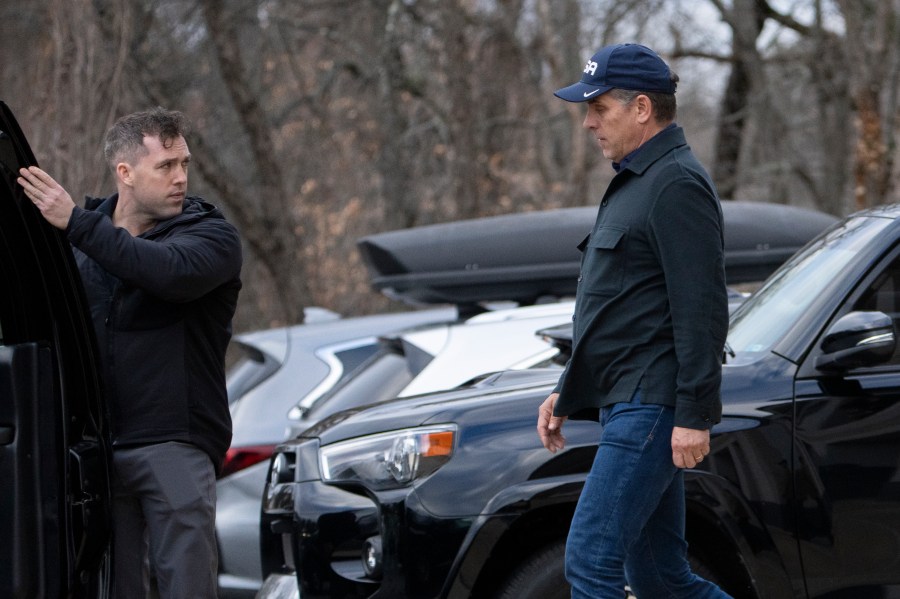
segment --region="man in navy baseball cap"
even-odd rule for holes
[[[675,94],[677,78],[673,78],[669,67],[653,50],[638,44],[618,44],[604,47],[591,57],[585,66],[581,80],[574,84],[556,91],[555,96],[570,102],[581,102],[588,101],[613,89],[618,89],[669,94]]]
[[[586,104],[584,126],[617,172],[600,200],[596,222],[589,236],[578,247],[583,251],[574,313],[572,353],[556,387],[540,407],[537,428],[543,445],[553,453],[566,448],[562,429],[567,418],[600,420],[602,427],[599,446],[568,531],[564,570],[574,599],[619,599],[627,583],[638,598],[677,597],[696,599],[721,599],[730,597],[716,585],[692,573],[686,556],[684,470],[698,468],[711,451],[710,428],[721,419],[721,361],[728,322],[727,294],[725,285],[722,212],[713,181],[688,147],[683,130],[675,124],[677,77],[654,51],[636,43],[604,47],[587,62],[580,81],[554,93],[563,100]]]

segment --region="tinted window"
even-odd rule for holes
[[[279,364],[274,358],[251,346],[238,344],[242,354],[238,361],[229,369],[226,384],[229,404],[233,403],[270,376],[278,370]]]
[[[831,281],[830,273],[840,272],[873,237],[877,235],[893,221],[880,218],[856,218],[835,229],[796,255],[782,268],[766,281],[762,288],[735,311],[729,330],[728,341],[732,350],[738,353],[755,353],[768,352],[786,333]]]
[[[411,381],[414,375],[405,356],[390,348],[384,348],[360,365],[355,371],[332,390],[315,403],[307,418],[311,420],[317,420],[343,409],[353,408],[395,398]]]
[[[884,270],[878,274],[870,286],[863,293],[853,306],[852,311],[878,311],[890,316],[894,322],[895,336],[900,328],[897,324],[900,324],[900,255],[892,259]],[[897,348],[888,364],[900,365],[900,343]]]
[[[357,369],[368,359],[376,353],[378,349],[377,343],[371,343],[335,352],[335,355],[341,363],[343,367],[343,372],[341,380],[343,380]]]

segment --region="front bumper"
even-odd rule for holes
[[[293,483],[294,514],[263,513],[263,528],[269,530],[268,539],[264,539],[263,554],[268,563],[280,561],[297,572],[301,596],[305,599],[332,597],[362,598],[435,597],[440,596],[472,524],[472,518],[437,518],[424,509],[411,488],[379,493],[371,496],[361,495],[362,490],[343,489],[317,481]],[[367,543],[373,541],[380,550],[374,573],[364,567]]]
[[[292,575],[280,574],[275,574],[266,578],[258,592],[255,596],[256,599],[300,599],[296,577]]]

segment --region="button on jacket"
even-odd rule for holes
[[[100,351],[114,446],[123,447],[173,441],[192,443],[209,454],[218,471],[231,440],[231,423],[225,386],[224,354],[231,335],[231,324],[240,288],[241,244],[238,232],[215,207],[193,196],[185,199],[183,212],[135,238],[127,230],[115,227],[111,221],[118,195],[105,199],[88,199],[87,209],[75,207],[67,229],[89,302]]]
[[[575,307],[573,353],[556,389],[560,394],[553,415],[597,420],[599,407],[630,400],[639,386],[643,402],[675,406],[675,426],[706,430],[721,419],[720,381],[722,357],[728,322],[727,295],[725,286],[722,212],[713,183],[688,146],[681,127],[669,127],[648,140],[612,180],[602,200],[592,233],[579,246],[583,254]]]

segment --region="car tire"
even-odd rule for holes
[[[560,541],[546,546],[527,557],[504,584],[495,598],[500,599],[568,599],[570,595],[570,589],[565,577],[564,565],[565,543]]]
[[[559,541],[546,546],[532,554],[516,569],[497,594],[495,599],[568,599],[570,595],[570,587],[565,578],[565,542]],[[722,582],[703,556],[690,551],[688,556],[692,572],[697,575],[722,587]],[[630,589],[626,588],[623,596],[627,599],[633,599]]]

